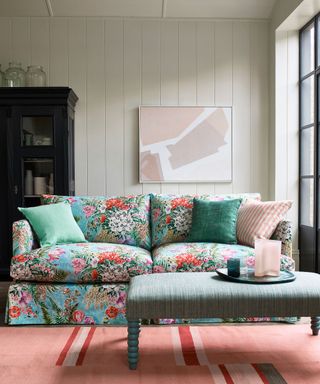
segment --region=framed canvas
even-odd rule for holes
[[[139,111],[139,174],[141,183],[184,182],[232,182],[232,107],[216,107],[146,106],[140,106]]]

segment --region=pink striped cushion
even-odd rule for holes
[[[237,229],[237,237],[238,243],[254,247],[254,243],[255,239],[269,239],[275,230],[278,224],[283,218],[292,205],[293,201],[274,201],[260,202],[251,200],[251,201],[246,203],[241,206],[238,212]]]

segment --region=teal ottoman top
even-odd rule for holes
[[[236,317],[269,316],[320,316],[320,274],[304,272],[296,272],[296,280],[288,283],[274,284],[245,284],[223,280],[213,272],[182,273],[160,273],[133,277],[130,282],[127,301],[127,320],[161,318],[205,318],[219,317],[223,318]]]

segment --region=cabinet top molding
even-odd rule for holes
[[[73,110],[78,99],[77,96],[71,88],[67,87],[0,87],[0,105],[31,105],[35,104],[40,105],[47,105],[68,104]]]

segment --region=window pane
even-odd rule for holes
[[[304,126],[310,124],[314,122],[314,76],[310,76],[302,82],[301,83],[301,126]]]
[[[309,175],[313,175],[314,167],[314,161],[313,163],[314,155],[314,129],[315,128],[312,127],[304,129],[301,132],[301,175],[304,176]]]
[[[317,66],[319,66],[320,64],[320,29],[319,31],[320,25],[320,19],[318,16],[317,21],[317,28],[318,26],[317,31]]]
[[[314,50],[315,52],[314,45],[314,24],[311,24],[308,28],[303,31],[301,35],[301,56],[300,54],[301,60],[301,77],[309,73],[313,70],[314,70]]]
[[[46,193],[54,193],[54,176],[53,159],[47,158],[26,158],[23,160],[24,178],[24,197],[26,198],[35,196],[39,196]]]
[[[300,220],[302,225],[313,227],[313,223],[314,203],[314,183],[313,179],[301,179],[301,195]]]
[[[26,116],[22,118],[22,146],[29,146],[34,145],[38,146],[49,145],[53,145],[53,120],[51,116]]]

